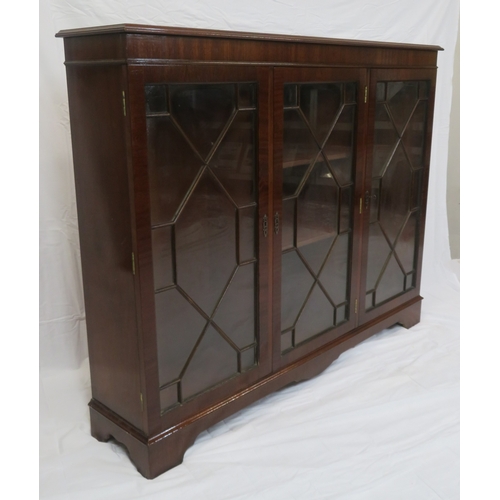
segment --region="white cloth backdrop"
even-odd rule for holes
[[[453,60],[458,28],[459,0],[293,0],[213,1],[41,0],[40,9],[40,495],[47,499],[254,499],[459,499],[459,282],[451,272],[446,212],[446,174]],[[189,451],[182,465],[150,482],[139,475],[120,446],[101,443],[90,437],[88,410],[90,391],[78,232],[62,39],[53,38],[58,30],[117,23],[132,23],[442,45],[445,51],[440,52],[424,260],[422,322],[410,330],[396,327],[379,334],[343,355],[317,378],[276,393],[203,433]]]

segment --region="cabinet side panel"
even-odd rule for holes
[[[81,251],[82,269],[93,397],[138,428],[142,428],[142,418],[140,394],[140,369],[132,255],[133,246],[127,162],[126,132],[122,93],[124,89],[125,69],[121,66],[67,66],[68,88]]]

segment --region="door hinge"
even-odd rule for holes
[[[359,214],[362,214],[363,203],[363,199],[361,196],[360,201],[359,210]]]
[[[358,299],[355,299],[354,310],[354,314],[357,314],[358,312]]]
[[[368,97],[368,88],[369,87],[365,86],[364,97],[364,103],[367,103]]]
[[[279,232],[280,223],[279,214],[280,213],[276,212],[274,218],[274,230],[275,234],[278,234]]]
[[[132,274],[135,275],[136,273],[135,259],[135,255],[133,251],[132,254]]]
[[[141,407],[141,411],[144,411],[144,404],[143,395],[141,391],[140,396],[140,401]]]
[[[125,91],[122,91],[122,96],[123,112],[124,116],[126,116],[126,102]]]

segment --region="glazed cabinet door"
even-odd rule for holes
[[[419,297],[426,200],[430,153],[433,106],[435,87],[435,70],[373,70],[370,76],[369,123],[367,147],[367,163],[364,199],[364,233],[362,281],[361,316],[363,321],[367,321],[408,301]]]
[[[267,320],[269,251],[267,241],[260,229],[268,208],[268,148],[269,70],[247,67],[186,65],[182,66],[135,67],[130,70],[133,89],[131,93],[132,121],[136,140],[134,164],[138,267],[141,294],[144,364],[147,370],[144,384],[147,391],[149,419],[162,427],[191,416],[246,387],[270,371],[269,343],[266,330]]]
[[[355,69],[284,68],[274,70],[274,133],[273,222],[273,331],[274,335],[273,360],[275,368],[290,363],[353,329],[357,323],[357,299],[359,275],[360,229],[359,198],[362,192],[363,146],[365,105],[364,99],[367,71]]]

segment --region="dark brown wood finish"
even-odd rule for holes
[[[412,44],[370,41],[366,41],[290,35],[250,32],[239,32],[224,30],[217,30],[176,27],[157,26],[133,24],[119,24],[113,25],[62,30],[55,36],[60,37],[71,37],[95,35],[124,33],[133,34],[174,35],[198,38],[203,37],[218,38],[232,40],[248,40],[281,41],[293,43],[309,43],[327,45],[340,45],[366,47],[377,47],[401,49],[428,50],[434,51],[438,50],[442,50],[439,46],[431,45]]]
[[[118,25],[99,29],[62,30],[57,36],[65,38],[66,63],[118,63],[126,61],[137,64],[167,64],[172,61],[207,62],[225,61],[224,62],[291,65],[382,67],[435,67],[437,46],[356,41],[351,40],[250,33],[239,33],[226,31],[174,28],[161,28],[137,25]]]
[[[125,445],[140,473],[150,479],[181,463],[184,453],[201,431],[277,389],[320,373],[342,352],[396,322],[409,328],[420,320],[421,298],[419,294],[437,52],[440,47],[133,25],[122,25],[61,31],[65,48],[92,387],[90,410],[92,435],[103,442],[113,437]],[[344,231],[350,214],[351,245],[348,254],[348,320],[282,354],[281,338],[281,284],[286,275],[281,266],[283,225],[283,137],[285,127],[293,144],[294,124],[284,126],[284,95],[287,83],[298,83],[307,94],[314,84],[322,91],[335,81],[340,92],[353,92],[344,82],[356,83],[356,118],[341,124],[340,138],[353,125],[353,182],[342,180],[334,187],[331,179],[308,185],[308,200],[323,199],[324,211],[341,210]],[[367,312],[364,308],[369,247],[369,211],[364,208],[364,193],[371,187],[374,156],[377,81],[430,81],[424,163],[420,184],[419,226],[413,288]],[[241,367],[245,348],[234,344],[217,323],[224,319],[204,311],[215,300],[206,281],[200,284],[200,292],[191,284],[199,282],[196,270],[216,270],[236,252],[236,268],[225,288],[226,294],[240,269],[257,269],[255,320],[258,350],[256,367],[229,377],[186,399],[180,381],[175,386],[160,378],[168,371],[169,347],[161,341],[165,303],[157,295],[176,288],[194,313],[203,319],[214,336],[202,333],[185,364],[180,378],[204,341],[204,371],[197,379],[218,380],[221,338],[233,345]],[[237,92],[236,111],[242,117],[224,153],[238,147],[236,138],[255,129],[256,202],[237,201],[245,193],[230,172],[241,164],[227,164],[227,155],[214,163],[206,148],[218,148],[232,125],[230,120],[221,134],[218,111],[201,106],[199,113],[183,117],[184,104],[196,107],[215,84],[219,92]],[[202,207],[199,220],[235,235],[237,241],[229,244],[211,228],[222,259],[201,257],[191,264],[181,261],[189,279],[176,277],[177,253],[205,256],[184,243],[195,225],[196,206]],[[145,93],[158,91],[169,93],[189,89],[172,117],[169,108],[159,113],[151,109]],[[187,158],[196,149],[203,166],[189,183],[183,170],[166,178],[157,173],[177,158],[183,169],[190,168]],[[161,208],[172,193],[190,209],[181,226]],[[191,330],[176,319],[177,333],[167,330],[173,351],[186,342]],[[329,152],[321,150],[326,124],[315,136],[311,107],[300,111],[326,160]],[[211,196],[207,186],[214,185],[223,206],[217,206],[210,221],[205,212],[210,206],[202,196]],[[196,146],[197,139],[182,127],[213,135],[216,146]],[[333,165],[318,167],[310,163],[310,173],[342,176]],[[314,207],[302,221],[304,230],[315,229]],[[245,102],[256,87],[257,110]],[[228,278],[213,274],[214,291]],[[178,135],[161,141],[168,127],[174,127]],[[257,208],[253,237],[250,229],[253,206]],[[417,138],[411,136],[407,145],[411,155]],[[248,293],[242,280],[235,292]],[[255,242],[256,261],[252,260],[252,238]],[[324,106],[313,108],[327,117]],[[343,104],[355,105],[351,96]],[[169,405],[177,396],[181,404]],[[390,211],[390,198],[383,208]],[[216,302],[224,304],[224,294]]]
[[[127,167],[127,144],[126,123],[120,99],[121,90],[126,83],[126,75],[123,67],[102,67],[68,68],[67,74],[79,226],[82,268],[90,362],[92,375],[92,395],[141,430],[145,428],[140,401],[141,384],[140,351],[137,336],[136,297],[132,269],[133,234],[130,222],[131,215],[129,177]],[[97,335],[92,333],[105,331],[107,335]]]

